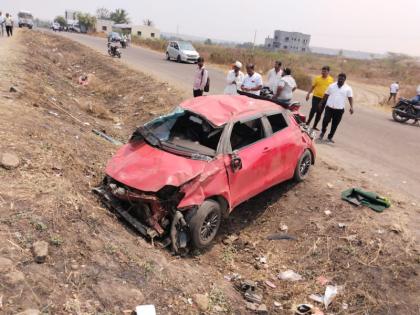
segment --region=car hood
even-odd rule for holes
[[[198,55],[198,52],[194,50],[182,50],[182,53],[190,55]]]
[[[208,162],[198,160],[194,160],[166,152],[157,148],[151,146],[144,142],[139,144],[133,143],[126,144],[121,148],[117,152],[108,163],[106,170],[106,174],[121,183],[141,191],[150,192],[156,192],[165,186],[169,185],[177,187],[187,182],[202,173]]]

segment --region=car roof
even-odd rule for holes
[[[244,119],[248,117],[253,117],[272,112],[281,112],[285,111],[282,107],[269,101],[255,99],[239,95],[212,95],[208,96],[203,96],[187,100],[180,104],[183,109],[187,110],[207,119],[209,122],[218,127],[232,121]]]

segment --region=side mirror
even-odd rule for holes
[[[240,157],[238,155],[238,151],[234,150],[231,156],[231,167],[233,172],[236,172],[242,169],[242,161]]]

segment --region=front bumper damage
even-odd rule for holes
[[[115,212],[137,230],[140,234],[164,247],[171,245],[174,252],[178,253],[187,248],[188,240],[188,226],[182,212],[175,207],[180,202],[176,192],[168,193],[169,197],[164,199],[156,194],[137,191],[130,188],[106,176],[101,187],[93,189],[93,192],[99,195],[106,207]]]

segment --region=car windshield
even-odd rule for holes
[[[164,150],[182,155],[201,158],[198,156],[203,154],[206,158],[215,156],[221,135],[223,131],[223,127],[213,127],[208,121],[193,113],[177,107],[173,112],[167,115],[159,117],[146,124],[139,130],[148,143],[158,146]]]
[[[195,49],[192,45],[191,43],[187,42],[179,42],[179,46],[181,50],[188,50],[195,51]]]
[[[19,14],[18,12],[18,16],[19,18],[28,19],[32,19],[32,14],[25,12],[20,12]]]

